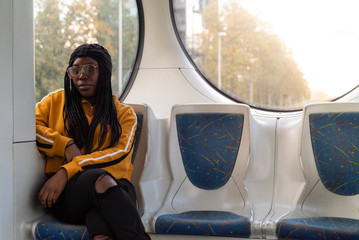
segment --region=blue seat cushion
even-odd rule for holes
[[[35,231],[35,237],[37,240],[50,239],[75,240],[89,240],[88,232],[86,227],[82,225],[74,225],[68,224],[55,220],[50,220],[48,221],[40,221],[37,225]]]
[[[240,237],[249,237],[250,233],[250,222],[248,218],[234,214],[234,213],[222,211],[190,211],[177,214],[169,214],[160,216],[156,221],[156,233],[169,234],[201,235],[223,236]]]
[[[279,221],[276,228],[276,234],[279,239],[286,239],[327,240],[331,239],[335,240],[340,239],[350,240],[359,239],[359,220],[346,218],[326,217],[316,217],[314,218],[309,218],[287,219]]]

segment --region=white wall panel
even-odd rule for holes
[[[185,103],[213,103],[213,101],[207,97],[201,94],[188,83],[181,73],[180,69],[142,69],[138,72],[136,80],[131,90],[126,99],[126,102],[137,103],[143,103],[149,105],[157,118],[163,118],[168,117],[173,105]]]
[[[179,68],[192,68],[192,67],[182,50],[178,42],[173,29],[169,8],[169,0],[147,0],[142,2],[145,14],[145,38],[143,55],[141,61],[141,68],[170,68],[174,67]]]
[[[35,106],[34,83],[34,56],[33,33],[33,0],[13,0],[13,7],[14,11],[13,18],[13,64],[14,106],[14,142],[30,141],[35,139],[35,115],[34,110]]]
[[[44,172],[45,162],[41,157],[36,147],[36,142],[26,142],[24,143],[18,143],[14,144],[14,170],[15,174],[14,179],[14,239],[18,240],[25,239],[31,239],[31,222],[40,215],[44,214],[43,208],[38,199],[38,194],[45,180],[45,176]]]
[[[275,139],[277,118],[272,116],[267,116],[262,114],[258,114],[256,111],[252,111],[251,128],[250,159],[247,170],[245,184],[248,190],[253,206],[253,223],[251,227],[252,233],[256,237],[261,237],[261,233],[260,229],[262,220],[270,213],[273,195],[274,181],[274,166],[276,153],[275,152]]]
[[[1,112],[0,123],[0,189],[1,193],[0,198],[0,211],[1,215],[0,222],[0,239],[13,239],[13,177],[13,166],[12,162],[13,156],[12,146],[13,138],[13,120],[12,81],[13,77],[12,72],[12,23],[12,0],[1,0],[0,3],[0,71],[0,108]]]

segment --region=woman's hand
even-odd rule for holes
[[[58,198],[64,189],[67,183],[67,172],[64,168],[60,168],[60,170],[54,175],[49,179],[46,182],[43,186],[39,193],[39,199],[42,205],[45,207],[51,208],[56,202]]]
[[[71,162],[73,158],[77,156],[81,156],[82,155],[81,151],[75,143],[71,140],[67,145],[67,147],[65,149],[65,156],[67,163]]]

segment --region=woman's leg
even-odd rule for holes
[[[117,182],[108,175],[101,178],[97,181],[95,186],[98,198],[98,210],[103,217],[105,218],[112,231],[118,240],[131,240],[150,239],[148,235],[146,234],[136,207],[136,200],[134,188],[130,182],[124,179],[118,180]]]
[[[86,216],[86,225],[89,233],[90,239],[97,240],[111,240],[115,239],[114,235],[112,231],[106,221],[103,217],[98,211],[97,208],[90,209]]]
[[[69,180],[64,190],[53,207],[53,212],[55,216],[63,221],[73,224],[85,224],[85,218],[89,210],[96,206],[97,200],[97,194],[94,187],[96,182],[99,177],[107,173],[108,172],[100,168],[77,173],[74,177]]]
[[[111,240],[114,236],[105,219],[97,212],[97,193],[95,187],[97,181],[102,177],[107,174],[107,171],[100,169],[93,169],[78,173],[68,182],[63,192],[52,209],[55,216],[65,222],[73,224],[86,224],[91,239],[97,239],[93,236],[101,237]]]
[[[135,205],[136,201],[134,188],[130,182],[124,179],[116,181],[113,178],[107,171],[100,169],[95,169],[91,170],[87,170],[76,175],[69,181],[60,197],[53,207],[53,211],[55,216],[66,222],[76,224],[86,224],[91,237],[96,237],[104,236],[120,240],[143,239],[151,239],[145,232],[139,215]],[[95,208],[97,209],[96,215],[91,216],[91,210]],[[97,217],[98,215],[103,217]]]
[[[95,240],[113,240],[113,239],[107,236],[103,235],[97,235],[92,239]]]

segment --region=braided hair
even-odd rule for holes
[[[117,111],[113,100],[111,83],[112,65],[111,57],[105,48],[97,44],[83,44],[75,49],[70,58],[69,63],[69,67],[71,67],[76,59],[82,57],[89,57],[97,61],[99,65],[99,79],[96,94],[96,107],[94,116],[90,125],[88,123],[82,104],[82,97],[67,74],[64,77],[65,101],[63,112],[63,116],[65,131],[72,139],[81,150],[84,146],[86,154],[102,149],[113,147],[119,142],[122,130],[117,118]],[[93,150],[93,146],[95,131],[98,125],[100,125],[99,144],[97,148]],[[103,147],[106,137],[109,132],[111,132],[111,141],[109,145]]]

